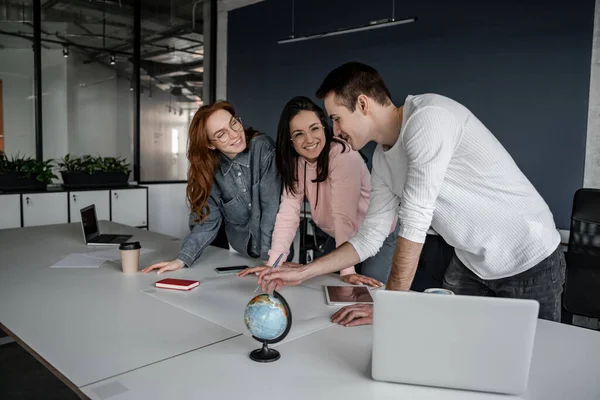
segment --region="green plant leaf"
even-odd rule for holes
[[[39,161],[31,157],[21,156],[17,154],[9,159],[0,160],[0,173],[15,173],[22,178],[35,179],[46,184],[51,183],[53,179],[57,179],[52,170],[54,160],[50,159],[43,161]]]
[[[130,165],[125,158],[119,157],[107,157],[84,155],[81,157],[74,157],[68,154],[57,163],[60,172],[79,172],[91,174],[97,172],[131,173]]]

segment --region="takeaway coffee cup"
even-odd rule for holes
[[[140,252],[141,247],[140,243],[136,241],[137,242],[132,242],[122,243],[119,247],[120,252],[121,256],[122,272],[127,274],[138,273]]]

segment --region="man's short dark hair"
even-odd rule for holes
[[[360,94],[364,94],[371,98],[381,105],[386,105],[390,104],[391,95],[383,80],[375,68],[362,63],[356,62],[348,62],[336,68],[329,73],[320,86],[316,93],[317,97],[322,100],[332,91],[342,104],[348,108],[351,112],[355,111],[357,99]]]

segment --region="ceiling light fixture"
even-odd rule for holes
[[[288,38],[277,41],[278,44],[284,44],[310,40],[333,36],[341,35],[363,31],[371,30],[406,24],[415,22],[418,18],[414,17],[406,18],[398,20],[395,19],[395,0],[392,0],[392,13],[391,18],[382,19],[370,22],[367,24],[361,26],[349,28],[342,28],[334,31],[326,32],[303,36],[296,37],[294,31],[294,0],[292,0],[292,25],[291,34]]]
[[[110,56],[110,63],[111,65],[115,65],[116,59],[115,54],[111,53]]]
[[[68,58],[69,54],[69,50],[67,46],[63,46],[63,47],[62,51],[63,55],[64,58]]]
[[[351,33],[369,30],[384,28],[399,25],[415,22],[417,18],[407,18],[400,20],[395,20],[388,19],[377,21],[373,21],[366,25],[360,26],[358,27],[341,29],[336,31],[322,33],[299,37],[295,37],[292,35],[287,39],[278,40],[277,44],[284,44],[315,39]]]

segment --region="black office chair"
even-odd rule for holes
[[[567,312],[563,322],[572,323],[572,314],[592,318],[600,318],[600,189],[580,189],[575,193],[571,219],[570,235],[566,257],[567,264],[565,285],[563,296],[563,307]]]

